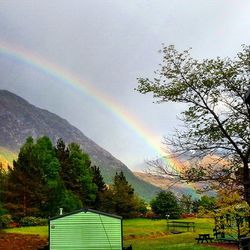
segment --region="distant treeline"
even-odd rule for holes
[[[11,215],[15,221],[19,221],[23,218],[28,216],[41,217],[46,218],[50,216],[58,215],[59,208],[63,208],[63,212],[70,212],[83,207],[87,207],[117,214],[126,217],[132,217],[139,213],[144,213],[147,211],[145,202],[135,195],[133,187],[127,181],[122,171],[115,174],[112,185],[106,185],[103,180],[99,167],[91,165],[91,161],[88,155],[82,151],[79,145],[74,142],[66,146],[62,139],[59,139],[55,147],[47,136],[39,138],[35,141],[32,137],[29,137],[21,148],[17,160],[13,160],[13,167],[9,167],[7,171],[0,167],[0,190],[1,194],[0,203],[0,215],[7,214]]]

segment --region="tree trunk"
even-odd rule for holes
[[[23,198],[23,216],[25,217],[27,213],[27,209],[26,198],[26,193],[24,193]]]

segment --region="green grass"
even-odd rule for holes
[[[195,222],[196,228],[195,232],[184,232],[180,234],[172,234],[167,231],[166,224],[166,220],[159,220],[155,221],[147,219],[131,219],[123,221],[124,246],[132,245],[134,250],[176,250],[174,249],[181,250],[218,250],[222,248],[209,246],[206,244],[196,244],[195,239],[199,233],[208,233],[212,234],[213,220],[204,218],[205,219],[184,219],[178,221],[186,221]],[[43,237],[47,237],[48,233],[48,229],[47,226],[40,226],[38,227],[30,227],[18,228],[3,230],[9,233],[32,234],[37,234]],[[180,230],[185,231],[182,227]]]
[[[183,250],[192,250],[190,249],[199,250],[213,250],[221,248],[209,246],[205,244],[196,244],[195,239],[199,233],[209,233],[212,235],[213,224],[213,220],[205,218],[203,219],[183,219],[177,221],[182,221],[195,222],[195,232],[184,232],[180,234],[172,234],[166,231],[166,220],[162,220],[154,221],[146,219],[136,219],[124,220],[124,245],[127,246],[131,244],[133,247],[133,249],[140,250],[153,249],[170,250],[174,249]],[[176,230],[185,231],[185,228],[175,228]]]
[[[38,226],[34,227],[25,227],[9,229],[1,230],[4,232],[9,233],[26,234],[31,234],[40,235],[42,237],[47,237],[48,235],[48,227],[46,226]]]

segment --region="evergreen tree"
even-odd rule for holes
[[[105,191],[101,193],[100,198],[100,205],[99,209],[102,211],[113,214],[117,214],[115,205],[114,194],[112,185],[109,185]]]
[[[69,146],[69,160],[71,169],[69,173],[71,177],[71,182],[66,183],[66,188],[70,190],[80,198],[84,206],[90,206],[93,201],[94,201],[96,194],[97,189],[96,185],[92,182],[92,174],[90,166],[91,166],[91,162],[89,156],[86,154],[81,150],[79,145],[72,142]]]
[[[63,140],[60,138],[57,142],[55,149],[56,156],[59,162],[60,166],[60,176],[62,183],[63,187],[66,189],[71,187],[70,185],[72,181],[71,177],[73,177],[70,174],[72,170],[69,159],[69,150],[66,146]]]
[[[92,178],[93,183],[97,186],[97,192],[96,197],[93,203],[93,207],[96,209],[99,209],[101,205],[101,196],[103,196],[104,192],[107,191],[107,188],[100,171],[99,167],[95,166],[93,166],[91,167],[93,175],[93,180]]]
[[[4,199],[4,190],[6,183],[6,172],[3,167],[2,163],[0,161],[0,216],[6,213],[6,211],[3,207]]]
[[[113,191],[113,201],[115,213],[116,213],[121,216],[125,217],[129,217],[133,216],[133,214],[137,212],[139,206],[137,196],[135,195],[133,187],[129,184],[125,177],[123,172],[121,171],[120,173],[116,173],[115,177],[114,178],[114,183],[112,187]]]
[[[13,162],[13,169],[9,169],[7,180],[5,195],[5,206],[12,214],[18,218],[22,216],[43,216],[54,215],[50,212],[55,210],[52,206],[55,196],[59,197],[57,192],[60,180],[59,177],[59,163],[55,155],[55,151],[49,138],[45,137],[39,138],[35,144],[33,140],[30,136],[21,148],[17,160]]]
[[[67,148],[62,139],[59,139],[57,143],[56,149],[56,154],[58,159],[60,163],[60,175],[63,182],[64,186],[69,192],[67,197],[71,197],[71,201],[75,196],[77,205],[81,204],[81,206],[91,206],[96,198],[97,188],[93,180],[93,174],[91,168],[91,162],[89,156],[81,150],[79,145],[75,143],[69,144]]]

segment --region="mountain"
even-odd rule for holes
[[[93,164],[100,167],[103,176],[106,182],[108,183],[112,182],[112,179],[116,172],[123,171],[129,183],[134,187],[136,192],[142,197],[147,200],[150,200],[160,189],[136,177],[124,164],[83,134],[80,130],[73,126],[66,120],[46,110],[41,109],[29,103],[22,98],[6,90],[0,90],[0,156],[4,157],[8,151],[8,156],[12,155],[16,155],[28,136],[35,138],[43,136],[48,136],[52,141],[55,144],[59,138],[62,138],[66,143],[75,142],[79,144],[84,152],[88,153],[91,158]]]
[[[180,197],[183,194],[190,195],[195,199],[199,199],[200,197],[200,195],[196,192],[195,188],[197,188],[200,186],[197,184],[191,184],[189,185],[185,183],[175,183],[175,181],[173,179],[164,177],[157,175],[152,175],[148,173],[136,172],[134,172],[135,176],[136,176],[144,181],[152,184],[153,185],[157,186],[163,190],[169,190],[173,192],[178,196]]]

